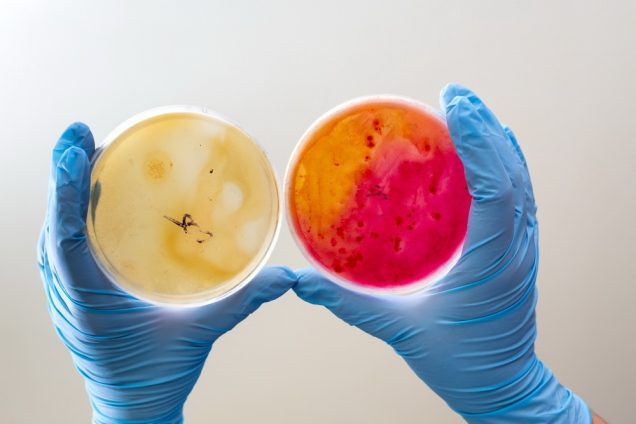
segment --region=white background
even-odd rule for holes
[[[0,335],[0,423],[86,423],[91,418],[81,379],[50,324],[36,264],[36,239],[45,211],[50,149],[67,124],[81,119],[90,125],[98,141],[123,119],[150,107],[176,103],[206,106],[238,121],[266,147],[280,176],[297,138],[322,112],[351,97],[376,93],[399,93],[437,106],[437,94],[446,82],[459,81],[475,89],[517,134],[529,161],[539,207],[541,249],[538,353],[558,377],[613,423],[633,422],[636,281],[633,219],[636,205],[636,46],[636,9],[634,1],[341,1],[2,1],[0,8],[0,235]],[[321,308],[303,303],[290,292],[278,301],[267,305],[216,343],[201,377],[185,408],[187,423],[455,423],[462,422],[408,368],[388,346],[339,321]],[[297,267],[306,264],[285,229],[271,261]]]

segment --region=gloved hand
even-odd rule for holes
[[[71,352],[76,367],[84,378],[92,406],[94,423],[181,423],[183,404],[199,376],[213,342],[253,312],[263,303],[281,296],[296,282],[295,274],[287,268],[269,268],[264,270],[249,284],[234,295],[212,304],[196,308],[164,308],[141,301],[115,287],[97,267],[88,249],[84,230],[89,195],[90,169],[89,159],[95,151],[93,137],[86,125],[74,124],[65,131],[54,150],[48,212],[39,243],[39,263],[51,317],[58,335]]]
[[[493,114],[472,91],[459,85],[450,85],[442,92],[441,103],[453,141],[464,166],[472,199],[467,236],[460,260],[447,276],[424,291],[408,296],[373,296],[355,293],[334,284],[311,269],[299,271],[299,280],[294,289],[298,296],[311,303],[325,306],[340,318],[391,345],[424,382],[470,423],[590,423],[590,412],[583,401],[559,383],[553,374],[535,355],[534,344],[536,335],[535,310],[537,295],[535,284],[538,262],[538,224],[535,216],[536,208],[526,162],[512,132],[501,125]]]

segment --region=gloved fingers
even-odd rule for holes
[[[65,291],[71,292],[73,299],[82,298],[81,293],[104,289],[108,290],[115,289],[105,278],[97,267],[86,242],[85,225],[89,196],[90,174],[90,165],[87,155],[83,149],[76,146],[70,146],[62,155],[56,167],[54,191],[47,214],[48,236],[46,236],[46,248],[49,260],[52,265],[57,281],[61,282]]]
[[[515,201],[512,183],[492,139],[492,132],[476,108],[466,97],[456,96],[448,103],[441,101],[446,110],[446,117],[449,130],[459,156],[462,161],[470,193],[473,198],[468,225],[467,238],[465,242],[463,255],[466,256],[478,249],[483,252],[483,246],[490,250],[489,257],[493,259],[499,257],[508,249],[514,233]]]
[[[521,167],[521,172],[526,199],[526,210],[528,218],[531,222],[534,221],[536,214],[536,205],[533,190],[530,174],[525,157],[519,145],[515,134],[509,127],[503,126],[509,142],[512,146],[516,154]]]
[[[445,114],[450,134],[464,167],[471,195],[479,203],[485,203],[512,195],[512,183],[501,160],[498,150],[493,141],[493,130],[481,115],[479,110],[466,96],[456,96],[448,98],[452,90],[443,91],[441,101]]]
[[[85,243],[84,229],[88,202],[90,178],[90,165],[86,153],[79,147],[71,146],[62,154],[56,167],[55,178],[55,193],[52,200],[52,207],[49,211],[48,220],[51,238],[55,243],[56,247],[62,248],[66,251],[73,251],[79,245]]]
[[[67,127],[58,140],[52,152],[51,176],[54,181],[57,166],[62,155],[68,148],[73,146],[81,148],[90,160],[95,150],[94,138],[90,130],[86,124],[79,122],[75,122]]]
[[[75,122],[67,127],[58,140],[52,151],[51,168],[49,187],[48,203],[49,211],[51,208],[51,202],[55,194],[56,186],[57,166],[62,156],[67,149],[74,146],[82,149],[89,158],[94,154],[95,148],[93,135],[87,125],[80,122]],[[48,238],[49,226],[48,217],[46,217],[40,235],[38,243],[38,264],[43,265],[42,258],[46,248],[45,240]]]
[[[441,95],[443,99],[460,96],[466,97],[473,105],[487,126],[491,141],[501,160],[502,165],[504,166],[513,186],[513,195],[515,198],[515,207],[520,210],[524,210],[525,195],[522,183],[522,166],[520,166],[514,149],[511,145],[507,135],[503,127],[495,115],[481,99],[471,90],[459,84],[449,84]]]
[[[512,198],[515,212],[513,234],[505,252],[498,248],[490,258],[501,257],[503,262],[517,251],[519,244],[523,242],[523,235],[525,231],[527,220],[528,207],[526,199],[526,185],[524,179],[524,169],[508,136],[502,125],[494,114],[474,92],[464,86],[453,84],[448,86],[442,97],[449,96],[464,96],[471,102],[487,127],[487,134],[499,156],[512,184]],[[483,269],[491,271],[485,262]],[[491,262],[495,267],[499,267],[498,262]]]

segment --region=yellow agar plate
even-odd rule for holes
[[[279,190],[274,172],[263,150],[249,135],[228,121],[204,109],[184,106],[176,106],[150,110],[126,121],[109,136],[93,165],[87,231],[90,249],[102,269],[118,286],[142,299],[162,304],[201,305],[225,297],[249,282],[265,263],[272,249],[279,230],[281,212]]]

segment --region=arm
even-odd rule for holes
[[[526,161],[513,133],[499,123],[496,117],[473,92],[459,85],[449,85],[442,94],[441,101],[453,142],[462,161],[472,200],[467,234],[461,258],[447,276],[423,291],[407,296],[370,296],[352,292],[334,284],[311,269],[302,270],[294,290],[304,301],[325,306],[343,320],[390,344],[421,379],[467,421],[474,424],[591,423],[591,413],[584,401],[562,384],[534,352],[536,334],[535,307],[537,300],[536,279],[539,259],[538,226],[534,196]]]

